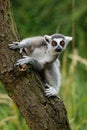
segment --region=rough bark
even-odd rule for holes
[[[43,91],[44,90],[44,86],[42,81],[39,75],[30,68],[26,71],[24,72],[18,71],[20,70],[16,67],[14,67],[14,64],[17,59],[19,59],[20,56],[18,51],[14,51],[9,49],[7,45],[13,41],[17,41],[19,39],[18,36],[16,29],[16,27],[14,23],[11,11],[10,2],[9,0],[0,0],[0,79],[1,81],[4,85],[6,89],[9,96],[11,97],[18,107],[19,111],[21,112],[25,119],[27,123],[31,130],[70,130],[69,123],[67,117],[67,113],[64,105],[62,101],[62,100],[57,97],[54,97],[46,98]]]

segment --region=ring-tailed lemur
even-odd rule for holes
[[[20,49],[20,53],[22,53],[22,49],[27,49],[25,50],[29,53],[28,54],[27,56],[23,56],[23,58],[18,60],[16,63],[16,65],[30,64],[33,65],[34,69],[42,73],[45,83],[45,91],[44,91],[46,96],[48,96],[48,97],[57,95],[57,94],[59,91],[60,86],[61,82],[60,65],[58,57],[62,51],[66,48],[67,44],[72,40],[72,37],[61,35],[63,34],[54,34],[50,36],[47,36],[49,35],[33,37],[24,39],[22,41],[18,42],[14,42],[11,44],[9,44],[9,48],[14,49]]]

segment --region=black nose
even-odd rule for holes
[[[62,51],[62,49],[59,45],[55,50],[55,51],[60,52]]]

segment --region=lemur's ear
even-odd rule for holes
[[[50,43],[51,39],[51,36],[46,35],[45,34],[44,39],[46,42],[46,43]]]
[[[72,37],[66,36],[65,35],[65,39],[68,44],[70,41],[72,41]]]
[[[70,41],[72,41],[72,37],[66,36],[65,37],[65,44],[64,49],[65,49]]]

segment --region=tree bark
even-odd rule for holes
[[[34,71],[33,71],[31,67],[28,68],[27,71],[19,71],[19,68],[14,66],[16,60],[20,58],[20,55],[18,51],[10,50],[7,45],[13,41],[18,41],[19,39],[16,27],[14,22],[13,19],[10,2],[9,0],[0,0],[0,79],[1,81],[4,85],[6,89],[8,94],[13,100],[24,117],[28,125],[31,130],[70,130],[69,122],[68,121],[67,117],[67,113],[64,105],[62,101],[62,100],[57,97],[54,97],[46,98],[44,94],[44,85],[42,80],[39,75],[39,74]]]

